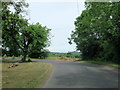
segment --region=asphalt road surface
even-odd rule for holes
[[[118,71],[111,68],[110,68],[103,66],[95,65],[93,64],[83,63],[68,61],[56,61],[48,60],[44,60],[44,62],[48,62],[53,64],[53,70],[51,75],[49,79],[46,84],[45,84],[43,88],[118,88]]]

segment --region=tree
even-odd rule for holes
[[[94,18],[94,24],[90,27],[94,27],[95,29],[94,33],[95,32],[97,32],[99,36],[99,41],[102,48],[102,49],[99,56],[102,59],[108,61],[112,61],[117,63],[120,57],[119,56],[119,51],[117,50],[120,50],[120,45],[118,43],[120,39],[120,34],[119,34],[120,32],[119,27],[118,25],[120,20],[119,13],[120,2],[110,2],[98,3],[88,2],[90,3],[86,3],[86,6],[89,13],[89,15],[94,16],[95,20]]]
[[[29,55],[31,58],[35,58],[46,59],[44,58],[48,57],[49,53],[49,51],[45,49],[40,50],[38,49],[32,49],[32,53],[31,51]]]
[[[120,46],[118,43],[120,39],[120,35],[119,24],[120,19],[118,11],[118,7],[120,7],[120,2],[85,2],[86,11],[85,9],[80,16],[76,19],[75,24],[75,29],[76,30],[72,31],[71,38],[69,38],[69,42],[70,44],[72,40],[73,41],[76,43],[77,47],[77,49],[81,51],[82,53],[82,58],[85,59],[95,59],[99,58],[102,60],[117,62],[118,62],[119,58],[119,54],[118,50],[120,50]]]
[[[8,48],[10,51],[13,44],[14,48],[15,46],[22,51],[23,58],[22,59],[23,62],[26,61],[26,56],[28,55],[29,51],[32,51],[31,48],[32,47],[38,46],[38,44],[41,49],[42,49],[48,45],[48,41],[49,37],[48,32],[49,34],[50,29],[46,28],[48,27],[43,27],[38,23],[34,25],[29,25],[28,20],[24,18],[23,14],[22,16],[23,9],[24,7],[28,7],[28,3],[27,5],[24,1],[18,2],[13,2],[15,1],[11,2],[5,2],[1,3],[3,4],[2,13],[3,11],[2,16],[3,24],[2,22],[3,29],[2,27],[3,31],[3,46],[4,48]],[[14,8],[15,12],[10,11],[9,7],[12,5]]]
[[[68,57],[72,58],[73,56],[71,52],[67,52],[69,53],[66,53],[66,57]]]
[[[84,10],[81,15],[80,17],[76,18],[75,24],[76,28],[75,26],[75,31],[72,31],[72,34],[70,39],[69,37],[70,42],[69,42],[70,44],[72,39],[76,44],[77,46],[77,50],[80,50],[82,53],[82,59],[92,59],[96,57],[97,51],[98,51],[100,47],[99,45],[98,38],[96,36],[96,32],[93,32],[94,29],[91,29],[90,24],[91,24],[90,22],[92,18],[92,16],[88,15],[88,11],[86,10]]]
[[[30,38],[31,42],[29,50],[29,55],[30,57],[39,58],[37,57],[41,58],[45,58],[47,56],[47,52],[44,48],[49,46],[50,44],[49,38],[49,34],[51,29],[48,29],[45,25],[44,27],[38,23],[34,25],[29,25],[27,28],[27,29],[29,32],[31,36],[28,36],[32,38]]]
[[[20,46],[18,41],[20,40],[18,40],[20,29],[21,31],[22,27],[27,26],[28,22],[27,24],[27,20],[24,19],[22,15],[23,9],[24,7],[28,7],[28,4],[25,3],[24,0],[20,1],[22,2],[14,2],[16,1],[8,2],[2,2],[2,31],[3,29],[2,38],[3,39],[2,44],[3,49],[5,52],[9,52],[5,54],[8,54],[10,56],[14,55],[17,56],[20,54],[16,54],[19,52],[19,48],[22,49],[21,46]],[[14,12],[10,11],[10,7],[13,7],[15,11]]]

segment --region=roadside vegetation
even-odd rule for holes
[[[100,64],[104,63],[106,64],[110,62],[113,63],[118,64],[120,59],[120,54],[119,56],[120,48],[120,43],[119,45],[120,39],[120,27],[119,29],[120,21],[119,12],[120,10],[118,9],[120,6],[120,2],[95,2],[94,1],[92,2],[85,2],[85,7],[86,9],[82,11],[82,14],[76,18],[76,21],[74,22],[75,26],[75,30],[73,30],[70,38],[67,39],[69,39],[69,43],[72,44],[73,42],[77,44],[76,45],[77,50],[81,52],[81,60],[87,60],[86,62],[94,62]]]
[[[48,50],[44,49],[50,45],[50,40],[49,42],[50,37],[50,33],[51,29],[47,28],[48,27],[42,25],[38,22],[31,24],[29,23],[29,19],[25,18],[27,17],[27,9],[29,5],[29,4],[24,1],[26,0],[21,0],[20,2],[16,2],[16,0],[12,0],[11,2],[1,2],[0,0],[0,5],[3,7],[0,7],[0,13],[1,17],[0,22],[0,26],[2,26],[2,28],[0,28],[0,35],[2,35],[2,38],[0,38],[0,51],[2,51],[2,87],[5,88],[29,88],[42,87],[38,85],[40,85],[45,82],[45,81],[49,74],[52,67],[51,64],[46,63],[42,62],[35,62],[30,59],[33,58],[43,58],[47,57]]]
[[[90,63],[99,65],[103,65],[112,67],[120,69],[120,65],[112,62],[110,62],[106,61],[108,62],[96,60],[77,60],[78,62],[85,63]]]
[[[111,61],[97,60],[93,59],[91,60],[85,59],[87,60],[82,60],[81,54],[80,56],[78,51],[77,53],[76,51],[76,54],[73,54],[73,52],[68,52],[68,53],[50,53],[46,59],[49,60],[53,60],[66,61],[72,61],[84,63],[90,63],[99,65],[103,65],[112,67],[116,68],[120,68],[120,65],[117,63],[115,63]],[[72,54],[68,54],[70,53]],[[69,58],[68,56],[69,55]],[[75,56],[76,56],[76,57],[75,58]]]
[[[80,53],[75,51],[73,52],[62,53],[56,52],[49,52],[48,57],[48,58],[52,58],[52,57],[54,58],[57,57],[55,58],[62,57],[75,58],[79,58],[80,57]]]
[[[38,87],[43,84],[49,75],[50,72],[52,68],[51,64],[50,64],[43,62],[36,62],[31,60],[31,58],[45,59],[58,60],[74,61],[104,65],[115,67],[117,68],[120,67],[118,64],[120,57],[119,53],[120,51],[120,31],[119,27],[120,23],[120,19],[118,11],[119,11],[118,7],[120,7],[120,2],[85,2],[85,6],[86,10],[82,11],[82,14],[76,18],[76,21],[74,22],[75,26],[75,30],[73,30],[70,38],[68,38],[70,44],[75,43],[76,43],[76,48],[79,52],[57,53],[50,52],[45,48],[49,46],[50,46],[50,33],[51,29],[47,28],[49,27],[44,26],[37,22],[33,24],[28,23],[29,19],[25,18],[27,14],[27,7],[30,5],[24,1],[26,0],[21,0],[21,2],[15,2],[15,0],[10,1],[12,2],[0,2],[0,5],[2,5],[0,12],[1,18],[0,26],[2,26],[2,30],[0,27],[0,35],[2,35],[2,38],[0,38],[0,45],[1,43],[0,52],[2,49],[2,58],[3,56],[2,65],[2,71],[3,81],[2,79],[3,88],[33,88]],[[22,59],[20,60],[17,59]]]
[[[41,88],[42,86],[45,82],[49,76],[52,69],[52,65],[48,63],[42,62],[35,62],[37,61],[29,62],[19,63],[20,61],[14,59],[14,61],[12,58],[10,59],[5,58],[7,59],[3,59],[2,70],[2,87],[5,88]],[[10,65],[14,63],[15,64],[16,64],[18,65],[10,68],[9,67]]]
[[[0,23],[1,26],[2,24],[2,47],[0,48],[2,51],[2,56],[10,56],[10,57],[14,56],[19,57],[17,56],[22,56],[22,57],[21,61],[24,62],[28,61],[25,59],[28,57],[34,58],[38,57],[43,58],[47,56],[47,54],[48,50],[44,49],[50,45],[49,41],[50,35],[50,29],[45,26],[44,26],[37,22],[34,24],[30,24],[28,21],[30,20],[26,18],[25,19],[27,11],[27,7],[30,5],[23,0],[20,1],[22,2],[15,2],[15,0],[14,0],[10,2],[0,2],[2,3],[2,7],[1,12],[3,13],[0,13],[2,17],[2,23]],[[10,9],[11,7],[12,9],[12,10]]]
[[[62,60],[75,61],[76,57],[77,58],[79,59],[80,55],[79,56],[79,52],[74,51],[74,52],[63,53],[53,52],[49,52],[48,57],[45,59],[52,60]]]

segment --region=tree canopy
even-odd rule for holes
[[[42,26],[42,25],[38,23],[34,24],[29,24],[27,19],[24,16],[23,12],[26,12],[24,8],[27,8],[29,5],[23,0],[20,1],[22,2],[14,2],[16,1],[8,2],[2,2],[2,26],[3,34],[2,38],[3,54],[7,54],[9,56],[13,55],[18,56],[21,54],[23,55],[22,61],[26,61],[26,56],[30,54],[34,51],[38,50],[39,47],[39,54],[45,47],[49,46],[49,34],[51,29],[49,29],[45,26]],[[13,7],[14,11],[9,8]]]
[[[120,21],[119,12],[120,2],[85,2],[85,4],[86,10],[82,11],[82,14],[78,17],[76,18],[75,25],[75,30],[72,31],[71,38],[69,38],[69,43],[71,44],[73,40],[75,42],[77,46],[77,50],[80,50],[82,53],[82,59],[98,59],[108,61],[118,62],[119,58],[120,58],[119,54],[120,48],[119,41],[120,43],[120,31],[119,27]]]

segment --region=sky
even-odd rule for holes
[[[67,52],[76,51],[76,47],[75,43],[71,45],[68,42],[68,37],[70,37],[71,31],[74,30],[75,27],[74,24],[75,19],[81,14],[82,10],[86,9],[84,7],[84,2],[78,2],[80,3],[74,2],[28,2],[29,4],[28,12],[28,16],[30,19],[29,23],[36,23],[38,22],[44,26],[46,26],[51,29],[51,35],[54,37],[51,37],[51,43],[50,47],[48,47],[46,48],[50,50],[48,51],[55,52]]]

